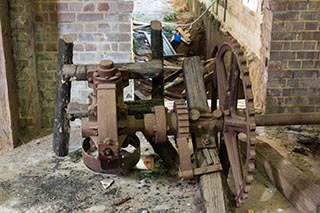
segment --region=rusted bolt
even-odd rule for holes
[[[189,116],[191,121],[197,121],[200,117],[200,112],[198,110],[194,109],[193,109],[189,111]]]
[[[203,143],[201,144],[207,145],[211,144],[210,143],[209,137],[211,136],[207,135],[203,138],[202,138],[201,142]]]
[[[99,64],[99,67],[102,69],[109,70],[107,69],[111,69],[115,66],[114,65],[113,61],[109,60],[101,60]]]
[[[222,117],[222,113],[221,110],[217,109],[215,111],[214,109],[213,116],[216,118],[221,118]]]
[[[225,110],[224,111],[224,115],[229,116],[231,113],[229,109]]]
[[[113,151],[109,148],[107,148],[107,150],[106,148],[104,152],[106,156],[112,156],[113,155]]]

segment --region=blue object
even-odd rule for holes
[[[181,35],[177,34],[179,33],[174,33],[171,40],[171,44],[174,48],[178,46],[179,44],[180,46],[181,40]]]

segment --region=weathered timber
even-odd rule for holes
[[[189,110],[194,109],[198,109],[202,111],[208,111],[209,107],[207,101],[206,93],[204,85],[203,72],[203,67],[199,57],[193,57],[184,59],[183,68],[186,88],[188,96],[187,98],[188,102]],[[204,201],[204,207],[207,213],[227,212],[226,202],[225,202],[223,182],[221,170],[213,173],[206,174],[200,175],[200,185]],[[216,167],[221,165],[218,156],[216,148],[211,149],[207,149],[203,151],[212,156],[211,161],[206,160],[206,158],[203,154],[202,162],[198,162],[203,166],[213,166],[208,164],[213,162]],[[200,152],[201,155],[204,152]]]
[[[142,63],[118,63],[114,64],[117,69],[118,69],[125,74],[127,73],[129,79],[138,79],[155,78],[162,75],[163,69],[162,61],[157,59],[155,60],[151,60],[150,62]],[[78,81],[86,81],[87,79],[87,72],[90,70],[97,70],[98,64],[86,65],[68,65],[68,64],[63,66],[63,75],[66,75]]]
[[[255,121],[257,126],[271,126],[290,125],[305,125],[320,124],[320,113],[293,113],[287,114],[281,113],[283,114],[274,114],[256,115]]]
[[[67,109],[67,118],[71,120],[73,120],[77,118],[80,119],[86,117],[88,117],[88,104],[81,104],[76,102],[72,102],[68,104]]]
[[[70,130],[70,126],[69,121],[67,117],[67,106],[70,101],[71,81],[69,81],[69,77],[62,74],[64,64],[72,64],[73,48],[73,43],[71,39],[67,37],[63,37],[59,39],[58,61],[56,77],[56,97],[55,102],[54,123],[53,146],[53,150],[57,156],[64,156],[68,155],[69,145]]]
[[[280,154],[271,146],[264,142],[260,141],[256,146],[256,168],[263,174],[270,179],[270,180],[277,188],[300,212],[311,213],[320,213],[320,186],[316,184],[306,175],[300,170],[287,160]],[[242,142],[242,147],[246,147],[246,143]]]
[[[4,1],[0,1],[0,62],[0,150],[5,149],[7,150],[16,147],[18,144],[18,137],[19,133],[18,129],[18,115],[19,115],[18,111],[17,86],[15,78],[15,69],[13,63],[12,45],[11,38],[11,32],[9,18],[9,8],[7,0],[2,0]]]
[[[185,86],[186,84],[187,97],[189,109],[196,109],[201,111],[205,111],[208,110],[208,106],[206,92],[203,77],[204,69],[200,59],[200,57],[196,56],[194,57],[186,58],[183,63],[183,67]]]
[[[160,21],[151,21],[151,41],[152,59],[157,59],[161,60],[161,63],[163,60],[163,50],[162,29],[162,25]],[[159,77],[153,78],[152,84],[152,97],[153,99],[157,99],[164,100],[164,75],[162,70],[161,75],[157,76]]]

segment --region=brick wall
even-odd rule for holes
[[[9,0],[10,10],[10,18],[12,33],[13,53],[15,66],[16,66],[18,89],[18,93],[13,95],[17,95],[19,103],[19,120],[20,128],[26,137],[29,138],[34,135],[38,134],[41,127],[39,92],[39,85],[37,69],[36,56],[35,34],[34,27],[33,4],[31,0]]]
[[[127,62],[131,60],[131,13],[133,9],[133,1],[107,0],[108,1],[99,0],[76,0],[72,1],[62,0],[9,0],[10,8],[14,55],[15,63],[17,70],[19,105],[19,113],[21,128],[24,128],[24,134],[28,133],[38,134],[40,129],[51,129],[53,126],[53,120],[55,89],[55,75],[57,63],[57,50],[58,38],[63,34],[69,35],[74,41],[74,63],[97,63],[102,59],[108,58],[118,62]],[[76,96],[86,96],[80,91],[86,86],[80,86]]]
[[[320,60],[319,56],[320,48],[320,32],[319,28],[320,12],[320,1],[316,0],[302,0],[292,1],[274,0],[270,3],[273,14],[270,55],[268,75],[269,74],[267,86],[266,113],[299,112],[320,112]]]
[[[266,83],[267,79],[264,63],[261,64],[260,57],[262,45],[261,36],[261,25],[263,21],[263,17],[261,13],[261,3],[255,12],[244,6],[240,0],[228,0],[228,4],[225,16],[224,14],[224,8],[222,5],[215,3],[208,13],[203,18],[205,26],[206,38],[206,54],[207,58],[215,56],[216,51],[220,45],[225,39],[226,34],[230,34],[244,47],[246,56],[248,60],[248,66],[253,87],[253,92],[255,103],[255,107],[262,108],[265,100],[262,92],[266,90]],[[189,4],[195,15],[197,17],[214,1],[208,0],[189,0]]]
[[[69,35],[74,41],[74,63],[94,63],[106,58],[119,62],[126,62],[131,61],[131,13],[133,10],[133,1],[118,1],[114,0],[104,1],[90,1],[76,0],[72,1],[62,0],[58,2],[58,21],[59,33]]]

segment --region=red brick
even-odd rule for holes
[[[86,43],[85,46],[85,50],[88,51],[96,51],[97,49],[97,45],[95,44],[90,43]]]
[[[306,42],[308,41],[304,42],[304,43],[303,47],[304,45],[303,49],[306,50],[315,50],[317,45],[317,43],[312,41],[313,42]]]
[[[55,22],[56,24],[57,20],[57,13],[53,12],[54,13],[49,13],[49,21],[51,22]]]
[[[49,3],[42,3],[42,11],[52,12],[56,11],[56,4],[55,2],[51,2]]]
[[[98,31],[101,32],[106,32],[110,31],[110,25],[106,23],[107,24],[99,24],[98,27]]]
[[[290,2],[289,0],[288,5],[288,10],[298,10],[296,11],[306,10],[308,5],[308,3],[306,1],[302,2],[304,1],[300,2]]]
[[[127,52],[131,51],[131,44],[129,43],[120,43],[119,46],[119,50],[122,51]]]
[[[274,11],[286,11],[287,9],[287,2],[276,2],[272,1],[271,6],[271,10]]]
[[[57,51],[57,44],[53,43],[49,43],[45,44],[45,50],[47,51],[51,51],[49,52],[53,51]]]
[[[131,32],[131,24],[119,24],[119,31],[122,32]]]
[[[133,10],[134,5],[133,2],[120,2],[118,5],[118,9],[120,13],[121,10],[121,13],[130,12],[134,11]]]
[[[306,22],[306,30],[317,30],[318,28],[318,22],[316,21],[314,22]]]
[[[74,51],[84,51],[84,48],[82,44],[74,44],[74,48],[73,46]]]
[[[95,10],[95,5],[92,3],[88,3],[83,6],[83,11],[86,12],[94,12]]]
[[[103,44],[99,44],[97,48],[97,51],[107,51],[111,50],[111,45],[109,43],[105,44],[101,43]]]
[[[69,11],[68,7],[68,3],[59,3],[61,2],[57,3],[57,11],[60,12],[65,12]]]
[[[109,11],[110,7],[108,3],[99,3],[98,6],[98,11]]]
[[[300,40],[318,40],[320,37],[320,32],[303,32],[302,34],[301,32],[298,38]]]
[[[82,11],[82,3],[69,3],[69,11]]]
[[[118,51],[118,45],[119,47],[118,43],[112,43],[111,46],[111,50],[114,51]]]
[[[39,13],[35,15],[35,21],[38,22],[48,22],[49,18],[49,14],[47,13]]]
[[[294,20],[296,21],[299,20],[300,14],[299,12],[273,12],[273,20],[277,21],[278,20],[283,20],[287,21]]]
[[[291,50],[301,50],[302,48],[302,44],[303,46],[302,42],[292,42],[291,45]]]
[[[129,14],[120,14],[119,17],[119,21],[122,22],[126,22],[126,23],[130,22],[131,19],[131,15]]]
[[[75,14],[73,13],[58,13],[58,21],[61,22],[74,22],[75,20]]]
[[[314,11],[319,12],[320,10],[320,1],[318,0],[314,0],[316,1],[309,1],[309,11]]]
[[[99,21],[103,20],[103,14],[89,13],[81,13],[77,14],[77,20],[79,21],[90,22],[95,21]]]

